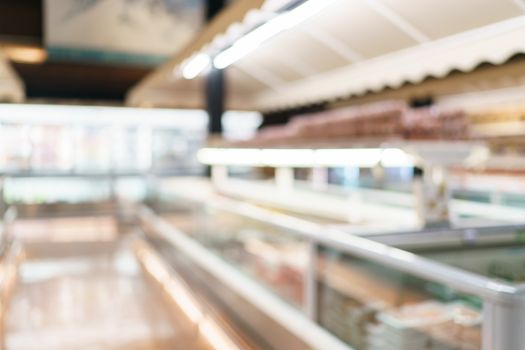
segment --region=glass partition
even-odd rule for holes
[[[423,252],[419,254],[430,259],[460,268],[463,270],[471,272],[497,280],[518,284],[525,283],[525,246],[522,237],[517,236],[515,242],[511,243],[501,244],[496,241],[493,246],[471,247],[462,247],[451,250],[445,249]]]
[[[198,241],[214,253],[245,274],[255,279],[289,303],[298,308],[302,308],[304,304],[304,279],[308,256],[308,250],[307,243],[293,232],[277,226],[248,218],[223,210],[202,204],[189,205],[180,200],[173,199],[170,204],[162,203],[162,217],[169,222]]]
[[[291,304],[300,308],[304,303],[304,272],[307,264],[308,254],[307,244],[291,231],[258,221],[236,215],[225,211],[212,208],[206,208],[206,217],[199,228],[197,238],[211,250],[247,274],[261,282]]]

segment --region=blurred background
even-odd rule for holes
[[[430,0],[423,2],[391,0],[0,0],[0,349],[157,349],[484,350],[525,350],[525,48],[525,2],[521,0]]]

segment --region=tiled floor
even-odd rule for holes
[[[186,318],[167,306],[161,296],[143,277],[136,261],[129,251],[124,246],[113,253],[89,254],[82,256],[39,257],[38,260],[30,260],[23,263],[20,272],[20,280],[9,306],[6,323],[7,338],[6,343],[7,350],[47,350],[68,349],[83,350],[106,349],[111,350],[124,349],[128,350],[165,349],[198,350],[207,348]]]

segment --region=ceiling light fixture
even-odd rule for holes
[[[202,53],[198,53],[187,60],[182,64],[182,74],[185,79],[190,80],[194,79],[210,66],[211,60],[210,56],[206,54]]]
[[[263,149],[207,148],[203,148],[197,153],[197,160],[203,164],[210,165],[267,167],[340,167],[351,166],[365,168],[372,168],[380,165],[385,168],[408,167],[412,167],[417,163],[417,159],[403,150],[398,148],[358,148],[336,149]]]
[[[47,53],[45,49],[39,47],[25,46],[4,46],[3,50],[6,56],[10,61],[18,63],[27,64],[39,64],[44,63],[47,59]]]
[[[216,55],[213,62],[214,67],[218,69],[222,69],[226,68],[255,50],[266,41],[280,33],[298,25],[318,13],[329,5],[334,0],[308,0],[291,10],[279,15],[275,18],[265,23],[246,34],[236,41],[233,45]]]

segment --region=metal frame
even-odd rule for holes
[[[291,233],[309,242],[310,260],[307,271],[306,292],[308,305],[305,305],[305,310],[314,320],[317,314],[316,291],[317,276],[314,268],[317,255],[315,251],[320,247],[327,247],[425,279],[447,285],[459,291],[480,297],[484,301],[483,350],[523,350],[525,339],[525,284],[518,285],[498,281],[437,262],[425,258],[398,248],[392,247],[379,242],[350,234],[346,232],[285,215],[277,214],[250,204],[224,198],[219,198],[213,201],[207,201],[202,205],[285,229]],[[510,230],[521,230],[525,225],[506,226],[442,231],[450,234],[461,233],[466,237],[472,235],[473,229],[480,233]],[[417,232],[399,232],[398,236]],[[425,230],[418,233],[424,234]],[[170,225],[164,222],[164,226]]]

